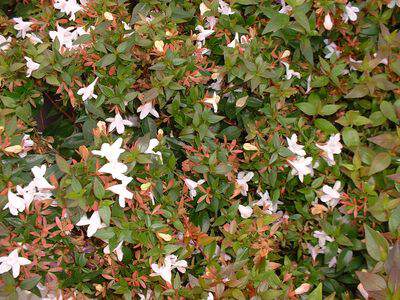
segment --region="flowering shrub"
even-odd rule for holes
[[[1,295],[8,299],[36,295],[46,299],[92,298],[159,299],[400,299],[400,84],[400,1],[392,0],[279,0],[203,0],[182,1],[142,0],[17,0],[1,2],[0,69],[1,82],[0,105],[0,286]]]

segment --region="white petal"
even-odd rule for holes
[[[6,263],[4,262],[0,264],[0,274],[2,274],[9,271],[9,269],[10,271],[12,267]]]
[[[242,218],[246,218],[244,219],[251,217],[252,213],[253,213],[253,209],[249,206],[238,205],[240,206],[238,208]]]
[[[14,264],[12,267],[12,273],[14,278],[17,278],[19,276],[20,272],[20,265],[18,264]]]

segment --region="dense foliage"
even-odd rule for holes
[[[9,300],[33,293],[45,299],[80,297],[118,299],[322,299],[400,299],[400,84],[400,0],[288,0],[284,1],[254,0],[140,0],[16,0],[1,1],[0,72],[0,293]]]

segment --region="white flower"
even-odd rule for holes
[[[187,263],[185,260],[177,260],[177,257],[174,255],[167,255],[164,260],[164,264],[160,267],[156,264],[155,263],[151,264],[151,268],[155,272],[150,275],[153,276],[161,276],[164,280],[170,284],[171,284],[172,272],[173,269],[177,268],[181,273],[186,273]]]
[[[202,2],[199,7],[200,11],[200,15],[202,16],[208,11],[210,11],[210,9]]]
[[[340,181],[336,181],[333,187],[333,188],[327,185],[324,185],[322,188],[322,192],[325,194],[320,197],[320,200],[325,203],[330,207],[335,207],[338,203],[340,199],[341,194],[340,196],[339,190],[341,186],[341,185]]]
[[[105,157],[109,162],[117,162],[119,157],[125,150],[121,148],[121,147],[123,140],[122,138],[119,138],[111,145],[107,143],[103,143],[100,150],[93,150],[92,153],[101,157]]]
[[[290,65],[288,63],[284,62],[281,63],[285,66],[286,73],[285,77],[288,81],[289,80],[293,77],[297,77],[299,79],[301,78],[301,74],[298,72],[293,71],[295,70],[290,69]]]
[[[76,0],[56,0],[54,4],[54,8],[59,10],[67,15],[71,15],[70,16],[69,20],[74,21],[75,19],[75,13],[76,13],[84,9],[78,4]]]
[[[239,35],[236,31],[234,39],[226,46],[230,48],[234,48],[237,46],[235,45],[240,43],[239,39]]]
[[[82,95],[82,100],[85,101],[92,98],[97,99],[97,95],[95,94],[94,93],[94,88],[98,80],[98,77],[96,77],[96,78],[89,86],[82,88],[79,89],[77,93],[78,95]]]
[[[228,4],[222,0],[219,0],[219,3],[218,12],[222,14],[223,15],[231,15],[235,13],[230,7],[229,4]]]
[[[68,49],[72,49],[73,48],[73,44],[75,37],[73,33],[72,34],[72,30],[74,30],[74,27],[70,27],[64,28],[58,25],[57,26],[57,31],[49,31],[49,35],[53,42],[54,42],[57,37],[58,40],[60,45],[59,50],[60,52],[63,46]]]
[[[217,113],[218,108],[218,104],[220,100],[220,96],[217,95],[216,92],[214,92],[212,97],[205,98],[204,101],[204,102],[212,105],[213,107],[214,113]]]
[[[61,51],[65,46],[65,49],[70,50],[77,49],[82,46],[78,45],[74,45],[75,40],[80,36],[91,33],[90,32],[90,30],[85,31],[82,27],[78,27],[75,29],[74,27],[70,27],[64,28],[58,25],[57,26],[57,31],[51,31],[50,30],[49,35],[53,42],[54,42],[57,37],[58,40],[60,45],[59,47],[59,51]],[[94,28],[95,27],[91,26],[90,29]]]
[[[23,149],[18,155],[22,158],[26,156],[28,151],[29,151],[34,144],[34,143],[30,138],[30,136],[25,134],[22,139],[22,145]]]
[[[14,26],[14,30],[15,28],[18,32],[17,34],[17,38],[20,37],[25,38],[25,37],[28,31],[29,32],[33,30],[29,27],[34,23],[32,22],[26,22],[20,17],[19,17],[12,18],[16,24]]]
[[[19,257],[18,254],[18,249],[14,249],[8,256],[4,256],[0,257],[0,274],[10,271],[8,270],[12,270],[12,274],[14,278],[18,277],[20,273],[20,266],[28,265],[32,263],[29,259],[23,257]]]
[[[329,58],[333,55],[335,54],[337,58],[339,58],[342,52],[339,50],[337,45],[333,42],[330,43],[328,39],[325,39],[324,42],[326,45],[325,50],[326,48],[327,54],[326,52],[325,58]]]
[[[288,15],[293,9],[290,5],[286,5],[285,1],[284,0],[280,0],[281,5],[282,7],[279,11],[279,13],[283,14],[287,14]]]
[[[128,169],[128,167],[123,163],[116,161],[111,161],[102,166],[98,171],[101,173],[104,173],[109,174],[115,179],[119,179],[123,177],[124,176],[123,173],[125,173]]]
[[[165,45],[163,41],[161,40],[157,40],[154,42],[154,46],[155,48],[158,52],[162,52],[164,51],[164,47]]]
[[[253,204],[254,205],[265,207],[267,207],[266,212],[266,213],[271,214],[276,213],[279,204],[283,204],[283,202],[279,201],[275,201],[273,202],[270,198],[269,192],[267,191],[266,191],[263,193],[259,191],[257,191],[258,195],[262,198]]]
[[[217,78],[213,77],[211,78],[216,80],[214,81],[216,82],[214,82],[210,85],[211,89],[218,91],[220,91],[222,86],[223,78],[223,76],[217,73],[213,73],[216,74],[217,74],[216,77]]]
[[[243,196],[247,196],[248,186],[247,182],[248,182],[253,178],[254,174],[253,172],[244,172],[242,171],[238,173],[236,181],[237,185],[241,188],[241,193]]]
[[[42,44],[43,42],[36,34],[32,33],[33,34],[30,33],[26,34],[26,38],[27,36],[29,40],[32,44],[36,45],[37,44]]]
[[[26,73],[27,74],[26,77],[30,77],[33,71],[35,71],[39,69],[41,65],[35,62],[30,58],[26,56],[25,57],[27,70]]]
[[[115,248],[113,251],[117,256],[117,259],[120,261],[122,261],[123,257],[123,253],[122,248],[123,241],[121,241]],[[109,244],[103,249],[103,253],[106,254],[110,254],[110,248]]]
[[[210,29],[204,29],[204,27],[200,25],[197,25],[195,28],[195,30],[199,31],[199,34],[197,36],[197,41],[204,43],[205,39],[214,33],[214,30]]]
[[[318,243],[322,250],[323,249],[324,249],[326,242],[333,242],[334,240],[335,239],[329,236],[323,231],[314,231],[314,232],[313,236],[318,239]]]
[[[286,138],[288,144],[288,148],[290,151],[298,156],[305,156],[306,154],[307,153],[303,150],[304,146],[302,145],[297,144],[298,138],[297,139],[297,134],[292,134],[291,138]]]
[[[387,5],[388,8],[393,8],[397,5],[399,8],[400,6],[400,0],[390,0],[392,1],[388,4]]]
[[[214,16],[208,16],[206,19],[206,27],[210,29],[213,29],[217,23],[219,19]]]
[[[334,267],[337,263],[337,259],[335,255],[328,263],[328,267],[330,268]]]
[[[10,44],[12,40],[11,36],[6,39],[3,35],[0,34],[0,49],[1,51],[5,51],[9,49],[10,48]]]
[[[349,20],[353,22],[357,20],[357,14],[360,11],[358,7],[352,6],[351,2],[350,2],[346,5],[345,10],[342,15],[342,19],[346,24],[348,21]]]
[[[137,112],[141,114],[140,115],[139,117],[141,120],[148,116],[150,114],[157,118],[159,118],[159,115],[154,106],[152,102],[151,101],[143,104],[138,107]]]
[[[151,154],[158,155],[162,162],[162,153],[160,151],[154,152],[154,150],[153,149],[157,147],[159,145],[159,141],[157,139],[153,138],[154,139],[150,139],[148,147],[144,152],[146,154]]]
[[[29,185],[24,188],[18,185],[16,186],[17,192],[18,195],[23,197],[25,205],[25,206],[27,209],[35,198],[37,193],[35,186],[31,183]]]
[[[122,22],[124,29],[124,30],[129,31],[133,30],[132,29],[132,27],[128,24],[126,22],[122,21]],[[131,33],[124,34],[124,38],[126,38],[132,35],[135,32],[129,32]]]
[[[34,176],[33,183],[35,187],[39,190],[50,190],[56,188],[48,182],[44,177],[44,176],[46,172],[46,165],[42,165],[41,167],[34,166],[31,170]]]
[[[210,292],[209,292],[206,300],[214,300],[214,297],[212,293]]]
[[[3,210],[4,210],[8,208],[11,214],[17,216],[19,212],[23,212],[25,208],[25,203],[24,199],[18,196],[9,190],[8,191],[8,203],[4,206]]]
[[[125,129],[125,126],[129,126],[129,127],[133,126],[133,122],[132,122],[129,120],[124,120],[119,113],[116,113],[115,117],[113,118],[107,118],[106,121],[109,122],[110,122],[110,124],[108,128],[109,132],[112,132],[115,128],[117,132],[119,134],[120,134],[124,133]]]
[[[114,20],[114,16],[109,12],[107,11],[103,13],[104,18],[109,21],[113,21]]]
[[[324,251],[318,246],[320,245],[313,246],[309,243],[307,243],[307,247],[312,257],[312,258],[314,262],[318,254],[324,253]]]
[[[306,157],[308,158],[298,156],[295,160],[288,160],[288,163],[293,167],[292,171],[292,175],[297,175],[300,181],[303,182],[305,176],[309,174],[313,175],[312,158],[313,157]]]
[[[239,207],[238,207],[240,214],[242,218],[246,219],[250,217],[251,217],[252,213],[253,213],[253,209],[249,206],[244,206],[239,204]]]
[[[117,178],[122,181],[122,183],[108,187],[107,190],[108,190],[119,196],[118,201],[119,201],[119,205],[123,208],[125,207],[125,199],[132,199],[133,197],[133,193],[128,190],[127,187],[128,183],[134,178],[123,175],[122,176],[122,177]]]
[[[326,30],[331,30],[333,27],[333,23],[331,17],[329,13],[327,13],[324,18],[324,22],[323,24]]]
[[[335,165],[334,154],[340,154],[342,150],[343,146],[340,142],[340,132],[336,134],[331,136],[330,137],[328,141],[325,145],[316,144],[316,146],[322,150],[323,150],[323,154],[325,159],[330,166]]]
[[[184,181],[186,185],[189,189],[190,191],[190,195],[193,200],[194,196],[195,198],[197,194],[196,188],[201,185],[206,181],[204,180],[198,180],[197,182],[192,180],[188,178],[187,177]]]
[[[139,299],[140,300],[152,300],[153,298],[152,292],[149,288],[149,290],[147,290],[146,295],[138,293]]]
[[[90,218],[90,219],[85,215],[84,214],[76,225],[79,226],[85,226],[89,225],[87,231],[87,236],[90,237],[94,235],[97,231],[97,230],[105,227],[106,226],[105,224],[101,222],[100,216],[98,211],[95,211]]]
[[[132,27],[127,23],[123,21],[122,22],[124,29],[125,30],[130,31],[128,30],[132,30]]]

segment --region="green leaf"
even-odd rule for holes
[[[103,206],[99,208],[99,214],[101,218],[107,226],[110,224],[111,212],[109,206]]]
[[[386,260],[388,253],[389,246],[387,240],[378,232],[369,227],[368,225],[364,224],[365,235],[366,241],[366,245],[367,251],[370,256],[377,261],[381,261],[383,262]]]
[[[321,130],[327,134],[333,134],[338,132],[338,131],[334,125],[326,119],[319,118],[314,121],[314,123],[315,127]]]
[[[99,84],[98,85],[98,86],[103,94],[107,97],[109,98],[114,97],[115,93],[114,95],[114,90],[111,88],[110,87]]]
[[[70,174],[70,167],[66,160],[62,157],[58,155],[56,155],[56,163],[58,167],[61,171],[65,173]]]
[[[94,177],[93,184],[93,190],[94,194],[97,199],[101,200],[103,199],[105,194],[105,190],[102,183],[101,182],[97,177]]]
[[[317,108],[313,103],[307,102],[300,102],[295,104],[298,108],[306,114],[309,115],[317,115]]]
[[[226,136],[228,140],[233,140],[238,138],[239,136],[240,138],[241,130],[236,126],[229,126],[221,131],[220,135],[222,136]]]
[[[315,290],[314,290],[308,295],[307,300],[322,300],[322,283],[319,283],[319,284]]]
[[[361,98],[369,94],[369,90],[367,85],[363,84],[360,84],[356,86],[346,95],[345,94],[345,98]]]
[[[331,115],[335,113],[335,112],[341,108],[341,105],[330,104],[328,105],[324,105],[321,110],[320,113],[320,114],[325,116],[326,115]]]
[[[275,13],[277,14],[274,14],[269,22],[264,29],[262,33],[263,35],[270,32],[275,32],[283,28],[289,24],[289,16],[288,16],[285,14]]]
[[[293,15],[295,19],[306,31],[306,32],[310,32],[310,26],[309,21],[307,17],[303,11],[299,9],[296,9]]]
[[[110,227],[106,227],[108,228],[104,228],[97,230],[94,236],[100,239],[107,240],[108,240],[115,236],[114,229]]]
[[[389,224],[389,231],[395,236],[396,236],[400,226],[400,206],[399,206],[393,210],[389,219],[388,226]]]
[[[29,278],[23,280],[20,285],[20,288],[24,290],[30,290],[37,286],[41,278],[41,276],[37,276]]]
[[[344,128],[342,133],[343,137],[343,140],[345,144],[346,145],[350,148],[358,146],[360,142],[360,140],[358,132],[354,129],[350,127],[345,127],[347,128]]]
[[[396,112],[394,105],[391,103],[387,101],[382,101],[382,102],[380,105],[380,109],[384,116],[391,121],[397,124],[398,123],[398,119],[395,110]]]
[[[350,250],[346,248],[345,249],[344,248],[340,254],[339,254],[337,262],[337,270],[339,271],[347,267],[350,263],[353,257],[353,252]]]
[[[377,173],[382,171],[389,167],[391,163],[391,157],[388,153],[384,152],[380,152],[382,153],[379,153],[373,158],[369,171],[368,175],[370,176]]]
[[[386,284],[385,279],[380,276],[380,275],[368,272],[358,271],[356,271],[356,274],[362,284],[367,291],[373,292],[377,292],[385,290],[387,285]]]
[[[303,37],[300,42],[300,48],[301,52],[310,64],[313,65],[314,63],[313,51],[310,40],[308,39],[309,38]]]
[[[116,59],[116,58],[115,54],[109,53],[111,54],[106,54],[101,60],[97,62],[97,66],[105,67],[110,65],[114,63]]]
[[[150,10],[151,10],[151,6],[149,4],[140,2],[135,5],[132,11],[131,19],[130,21],[130,25],[134,24],[135,23],[140,20],[141,17],[146,17]]]
[[[56,86],[60,84],[60,83],[57,78],[57,77],[53,75],[49,75],[45,77],[46,81],[48,84]]]

